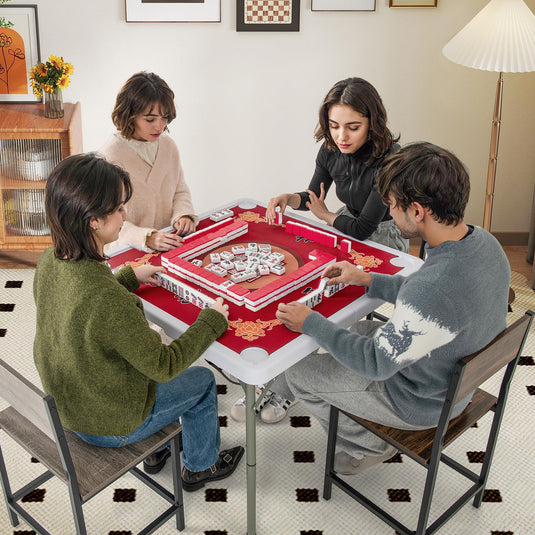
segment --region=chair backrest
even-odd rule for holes
[[[509,326],[484,348],[458,362],[455,368],[454,374],[460,374],[461,377],[453,404],[467,396],[503,367],[515,361],[520,355],[534,315],[533,311],[527,311],[525,315]]]
[[[49,418],[47,409],[45,403],[46,394],[4,361],[0,359],[0,396],[19,413],[37,427],[50,438],[55,441],[56,439]]]

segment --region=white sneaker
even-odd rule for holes
[[[261,420],[266,423],[276,423],[284,419],[290,407],[296,404],[298,400],[291,401],[282,397],[279,394],[273,393],[270,397],[269,402],[261,411]]]
[[[245,395],[236,401],[230,410],[230,414],[233,419],[238,422],[245,422],[246,418],[246,400]],[[259,406],[257,407],[256,412],[258,414],[270,400],[272,394],[270,390],[268,390],[262,400]],[[255,404],[264,390],[264,385],[255,386]]]
[[[366,456],[360,459],[357,459],[351,456],[344,451],[341,451],[335,454],[334,465],[334,471],[342,475],[355,475],[375,465],[388,460],[396,454],[397,450],[393,446],[389,446],[386,452],[380,455]]]

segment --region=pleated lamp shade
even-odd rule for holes
[[[475,69],[510,73],[535,71],[535,16],[523,0],[491,0],[473,19],[444,46],[443,53],[446,57],[455,63]]]

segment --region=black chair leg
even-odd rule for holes
[[[14,527],[18,526],[19,522],[18,517],[9,506],[9,501],[14,499],[13,497],[4,460],[1,448],[0,449],[0,478],[8,512],[9,518],[12,526]]]
[[[173,474],[173,488],[175,500],[175,504],[178,506],[176,516],[176,526],[179,531],[182,531],[185,527],[183,495],[181,473],[180,451],[182,448],[182,444],[181,433],[172,439],[170,443],[171,447],[171,461],[173,464],[172,476]]]
[[[332,480],[330,475],[333,469],[337,434],[339,412],[337,408],[331,405],[330,412],[326,458],[324,483],[323,498],[328,501],[331,497],[332,489]]]

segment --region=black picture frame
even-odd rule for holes
[[[252,9],[251,3],[268,4],[267,0],[236,0],[236,32],[298,32],[300,21],[300,0],[275,0],[281,3],[281,7],[285,2],[290,6],[289,22],[284,21],[278,22],[258,22],[246,20],[248,10]]]

